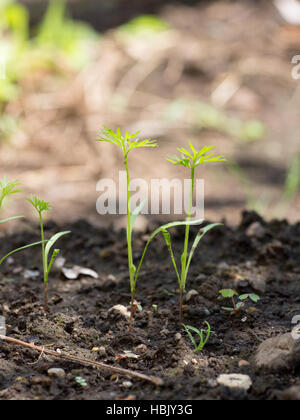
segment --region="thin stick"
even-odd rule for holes
[[[77,357],[62,353],[58,353],[54,351],[46,349],[43,347],[36,346],[13,338],[0,335],[0,340],[2,340],[34,350],[54,357],[73,362],[87,365],[102,369],[107,369],[120,374],[137,378],[150,382],[157,386],[163,385],[163,380],[152,376],[149,376],[136,372],[122,368],[112,366],[99,362]]]

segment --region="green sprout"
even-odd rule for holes
[[[183,297],[186,287],[187,278],[190,266],[193,256],[200,241],[208,231],[222,224],[218,223],[209,224],[199,231],[189,252],[189,247],[190,227],[191,224],[200,224],[204,222],[202,220],[191,222],[193,198],[195,182],[195,170],[199,165],[211,162],[218,162],[225,161],[224,156],[216,156],[211,152],[215,146],[205,146],[198,152],[190,141],[189,144],[191,151],[182,148],[177,149],[181,153],[181,157],[174,156],[174,157],[168,159],[168,161],[175,165],[183,166],[190,169],[190,187],[189,202],[186,222],[185,223],[185,232],[184,249],[181,258],[181,272],[179,272],[175,258],[172,250],[170,233],[164,228],[162,232],[166,241],[173,265],[178,279],[180,291],[180,325],[182,324],[183,318]]]
[[[78,376],[76,377],[75,378],[75,382],[82,387],[86,387],[88,386],[87,381],[83,378],[79,376]]]
[[[22,191],[18,188],[21,184],[17,181],[8,181],[6,177],[4,177],[0,182],[0,211],[2,206],[5,199],[6,198],[14,194],[19,193]],[[0,265],[10,256],[15,253],[26,249],[33,246],[40,244],[42,242],[34,242],[36,243],[29,244],[25,246],[18,248],[10,252],[6,255],[0,259]],[[24,217],[22,216],[16,216],[12,217],[0,220],[0,224],[7,223],[5,222],[13,221]]]
[[[192,326],[187,326],[189,325],[182,324],[185,330],[194,346],[195,350],[193,351],[196,353],[202,351],[209,339],[211,334],[211,328],[210,324],[206,321],[205,320],[206,327],[207,325],[207,329],[206,331],[202,329],[200,330]],[[201,341],[197,344],[191,332],[191,331],[195,332],[199,337]],[[205,337],[204,333],[206,333]]]
[[[259,296],[253,293],[247,294],[238,295],[238,294],[235,290],[231,289],[223,289],[219,291],[219,292],[223,298],[230,298],[232,302],[233,307],[221,307],[226,311],[230,311],[231,313],[238,314],[243,307],[245,306],[245,302],[249,299],[253,302],[256,303],[260,300]],[[235,302],[235,296],[239,297],[238,298],[239,302]]]
[[[11,195],[18,193],[22,192],[21,191],[20,189],[15,189],[21,185],[17,180],[12,181],[8,181],[5,176],[2,181],[1,179],[0,182],[0,210],[2,206],[5,198]]]
[[[44,201],[40,199],[33,195],[32,199],[26,199],[35,208],[39,215],[41,235],[42,253],[43,268],[44,288],[44,311],[47,312],[48,310],[48,284],[49,276],[52,266],[60,251],[61,250],[55,248],[49,262],[49,255],[50,251],[53,246],[61,237],[70,233],[70,231],[66,231],[58,233],[52,236],[49,240],[45,241],[44,229],[43,216],[43,212],[51,209],[50,203]]]
[[[192,198],[193,198],[195,175],[195,168],[202,163],[214,161],[225,161],[222,156],[215,157],[206,154],[214,147],[205,147],[198,153],[191,144],[193,155],[183,149],[177,149],[188,154],[181,159],[175,157],[171,162],[175,164],[183,164],[183,166],[190,167],[192,172],[191,177],[191,187],[188,217],[186,221],[172,222],[161,226],[154,231],[150,236],[142,254],[140,261],[137,267],[134,265],[132,247],[132,232],[135,221],[145,205],[145,200],[133,211],[131,210],[130,177],[129,172],[128,155],[130,151],[136,148],[147,147],[155,147],[158,145],[153,141],[148,139],[144,140],[139,140],[136,136],[140,133],[129,134],[127,130],[125,136],[122,136],[120,128],[115,132],[111,129],[104,127],[104,136],[100,137],[98,141],[110,143],[119,147],[123,152],[127,178],[127,204],[128,214],[127,231],[128,263],[130,280],[131,296],[131,316],[129,329],[132,331],[133,318],[136,310],[135,301],[136,286],[141,267],[143,263],[146,253],[152,241],[158,234],[162,233],[166,242],[179,281],[180,289],[180,324],[182,323],[183,303],[183,295],[185,288],[187,276],[193,255],[200,241],[209,230],[221,224],[217,223],[211,224],[203,228],[198,234],[188,255],[189,230],[189,226],[202,224],[204,220],[191,220]],[[186,234],[184,250],[182,257],[182,268],[180,277],[177,267],[171,244],[171,238],[168,229],[179,226],[186,226]]]
[[[133,262],[132,241],[132,233],[134,224],[138,215],[141,211],[146,202],[144,200],[132,213],[131,207],[130,176],[128,158],[129,152],[136,148],[155,147],[157,146],[156,142],[148,139],[144,140],[137,139],[139,132],[130,135],[127,130],[125,136],[122,136],[120,128],[118,128],[116,132],[109,128],[105,127],[103,131],[103,136],[96,140],[98,141],[110,143],[115,145],[121,149],[124,157],[124,161],[127,179],[127,213],[128,217],[127,224],[127,236],[128,258],[128,264],[130,280],[131,298],[131,306],[130,331],[132,330],[132,324],[135,311],[135,298],[137,277],[135,276],[137,271]]]

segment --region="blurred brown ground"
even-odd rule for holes
[[[166,162],[165,158],[175,152],[177,146],[185,146],[190,139],[199,147],[215,143],[217,152],[240,162],[251,182],[254,196],[271,198],[265,215],[272,218],[282,191],[288,162],[299,150],[299,135],[300,83],[291,78],[291,57],[300,53],[300,28],[286,25],[270,2],[201,2],[195,6],[162,4],[158,14],[170,24],[171,30],[157,37],[157,42],[147,43],[121,44],[112,31],[106,32],[93,53],[93,61],[79,74],[69,73],[67,77],[55,78],[50,74],[37,74],[23,82],[21,98],[6,109],[9,113],[23,119],[22,126],[10,145],[2,145],[0,158],[1,172],[11,178],[17,178],[23,182],[25,194],[36,194],[53,203],[52,217],[60,221],[69,221],[84,217],[95,223],[104,222],[94,211],[97,197],[96,184],[101,177],[117,177],[118,168],[123,169],[121,156],[112,146],[93,142],[103,125],[131,130],[142,129],[142,135],[157,139],[160,147],[156,150],[133,152],[130,157],[133,177],[143,177],[147,180],[164,177],[184,177],[185,173]],[[214,103],[216,90],[225,79],[234,85],[234,93],[219,107],[226,115],[244,120],[257,119],[265,123],[268,130],[263,140],[246,145],[219,131],[198,129],[190,125],[188,115],[171,122],[164,117],[169,105],[179,98]],[[216,221],[226,217],[229,222],[236,223],[239,219],[241,210],[246,206],[245,193],[238,180],[222,165],[212,165],[199,171],[198,176],[205,179],[206,197],[206,218]],[[11,201],[6,214],[20,213],[32,218],[32,211],[22,197]],[[299,220],[300,199],[299,194],[285,214],[291,221]],[[115,13],[124,13],[121,7]]]

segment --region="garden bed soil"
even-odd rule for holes
[[[100,278],[82,276],[76,280],[67,280],[57,267],[50,280],[49,303],[50,314],[44,316],[41,306],[43,292],[40,270],[40,248],[35,248],[14,256],[1,266],[0,287],[0,314],[6,318],[8,336],[54,350],[155,376],[163,379],[164,385],[159,387],[135,378],[127,378],[110,371],[97,369],[39,354],[32,350],[0,341],[0,400],[7,400],[91,400],[176,400],[180,399],[245,400],[280,399],[287,388],[299,384],[299,366],[292,371],[265,371],[255,366],[254,356],[259,344],[267,338],[291,331],[293,316],[299,314],[300,290],[300,224],[290,225],[284,221],[274,221],[267,223],[254,213],[244,213],[239,227],[217,227],[205,237],[193,260],[186,291],[195,290],[185,304],[184,323],[201,328],[204,321],[208,321],[213,331],[211,338],[202,352],[195,354],[187,335],[178,327],[178,286],[163,239],[157,239],[151,248],[143,266],[137,290],[137,298],[144,309],[137,313],[133,333],[128,333],[128,322],[117,310],[109,310],[116,305],[128,306],[130,299],[125,232],[95,227],[82,220],[67,226],[56,226],[53,222],[47,224],[46,235],[57,232],[60,228],[72,230],[73,235],[61,240],[62,255],[68,268],[74,265],[95,269]],[[235,287],[241,293],[255,291],[262,299],[256,304],[248,304],[246,309],[234,316],[223,310],[224,302],[218,301],[219,289]],[[1,240],[0,251],[2,255],[8,250],[37,239],[39,230],[28,221],[22,232]],[[216,385],[218,376],[225,373],[242,373],[250,376],[253,384],[248,392]],[[180,254],[185,232],[178,228],[173,233],[175,253]],[[148,232],[135,235],[135,259],[140,256]],[[65,376],[61,378],[50,377],[47,372],[51,367],[65,370]],[[120,358],[124,351],[132,351],[138,358]],[[78,377],[84,378],[87,387],[75,382]]]

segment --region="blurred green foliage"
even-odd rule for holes
[[[48,70],[52,71],[61,68],[61,62],[65,65],[66,69],[79,69],[86,63],[89,58],[93,40],[100,38],[89,26],[80,22],[76,22],[67,17],[65,1],[55,0],[50,2],[48,9],[40,25],[31,37],[29,26],[29,16],[26,8],[12,0],[2,0],[0,7],[0,55],[4,76],[0,80],[0,104],[16,99],[18,82],[27,77],[34,70]]]
[[[5,104],[14,100],[18,97],[19,83],[37,71],[63,72],[71,70],[79,70],[91,59],[91,51],[95,41],[99,39],[99,35],[90,27],[84,23],[73,21],[67,14],[65,1],[59,0],[52,0],[49,5],[41,24],[30,34],[29,17],[27,8],[13,0],[1,0],[0,10],[0,124],[1,140],[8,139],[17,127],[17,123],[12,117],[2,113]]]
[[[174,101],[165,109],[165,115],[168,120],[175,121],[181,120],[186,122],[196,129],[212,129],[223,133],[245,143],[256,141],[262,139],[266,131],[265,125],[261,121],[255,120],[242,121],[240,119],[228,116],[225,112],[207,103],[191,99],[181,98]]]
[[[42,49],[46,49],[53,54],[53,59],[58,50],[64,53],[69,60],[69,63],[75,68],[81,68],[86,62],[90,55],[91,41],[99,40],[99,35],[88,25],[84,23],[72,20],[66,16],[66,5],[64,1],[58,0],[53,0],[50,4],[43,20],[37,31],[35,42]]]
[[[129,22],[119,27],[116,32],[117,37],[122,41],[126,42],[136,38],[144,40],[148,38],[151,39],[157,34],[160,34],[170,29],[169,25],[161,19],[156,16],[152,15],[144,15],[133,19]]]

